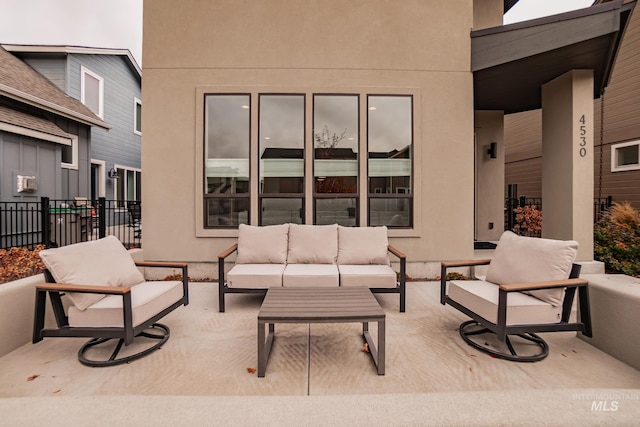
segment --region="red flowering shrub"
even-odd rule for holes
[[[0,249],[0,284],[16,280],[44,272],[45,267],[39,256],[40,250],[44,249],[44,245],[39,245],[32,251],[22,247],[13,247],[8,250],[4,249]]]
[[[595,259],[604,262],[608,270],[623,273],[631,276],[640,277],[640,213],[627,202],[623,203],[615,203],[598,223],[594,227],[594,249]]]
[[[527,205],[529,206],[519,207],[514,209],[515,217],[515,224],[513,230],[516,234],[532,237],[541,237],[542,225],[542,212],[532,205]]]

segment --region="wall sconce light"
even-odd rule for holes
[[[116,170],[113,168],[112,168],[108,171],[107,175],[109,178],[114,179],[118,179],[119,177]]]
[[[491,159],[493,159],[497,158],[497,142],[491,142],[488,149],[487,148],[487,153]]]

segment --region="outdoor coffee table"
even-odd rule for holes
[[[385,313],[369,289],[365,287],[307,288],[269,288],[258,315],[258,377],[264,377],[269,356],[275,333],[275,323],[337,323],[362,322],[363,328],[363,335],[368,345],[369,351],[377,368],[378,375],[385,375]],[[378,322],[378,350],[374,344],[368,329],[368,322]],[[269,332],[265,342],[265,324],[268,324]]]

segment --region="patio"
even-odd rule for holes
[[[216,283],[191,283],[190,306],[179,308],[162,321],[171,328],[172,337],[160,351],[130,364],[103,369],[86,367],[77,362],[76,353],[84,339],[50,338],[36,345],[28,344],[0,358],[0,409],[4,421],[19,420],[24,426],[45,422],[55,425],[77,424],[160,425],[214,424],[227,425],[539,425],[632,425],[640,415],[640,372],[568,333],[543,334],[550,346],[549,358],[534,364],[519,364],[491,358],[464,344],[456,329],[465,318],[453,308],[439,305],[439,282],[412,282],[407,285],[407,313],[399,313],[397,295],[376,295],[387,316],[386,376],[378,376],[370,356],[363,352],[359,324],[279,324],[265,378],[259,378],[247,368],[257,368],[257,314],[262,299],[255,295],[234,295],[228,299],[226,313],[218,313]]]

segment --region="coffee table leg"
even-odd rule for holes
[[[269,330],[268,336],[267,336],[265,341],[265,322],[258,321],[258,377],[264,377],[266,373],[266,368],[274,337],[275,333],[275,324],[271,323],[267,323]]]
[[[378,321],[378,361],[377,366],[379,375],[385,375],[385,346],[386,348],[385,342],[386,338],[385,337],[385,330],[386,328],[385,319],[381,319],[383,320]]]
[[[367,343],[369,352],[371,355],[375,365],[376,365],[378,374],[383,376],[385,373],[385,319],[378,321],[378,348],[376,348],[369,331],[368,322],[363,322],[363,335]]]

